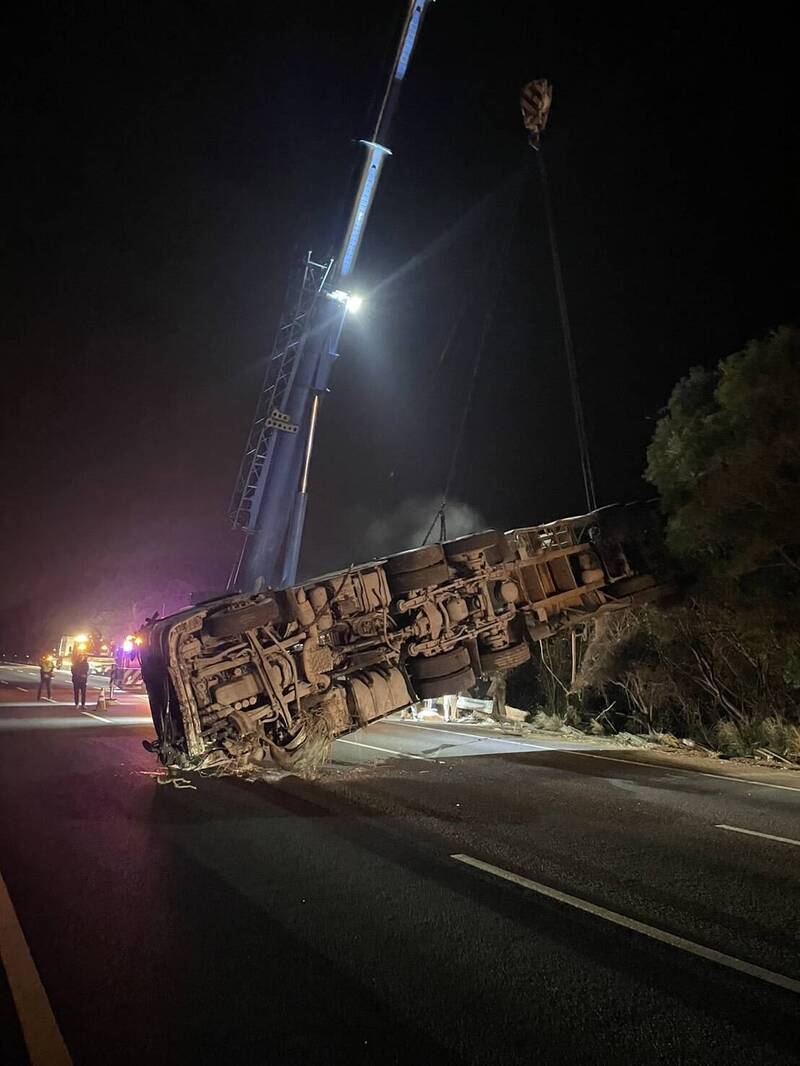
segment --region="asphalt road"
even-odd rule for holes
[[[130,695],[104,711],[76,712],[63,676],[50,704],[35,702],[36,671],[0,666],[0,867],[14,921],[0,912],[0,945],[12,987],[19,961],[3,941],[17,922],[66,1049],[75,1063],[573,1063],[800,1063],[800,781],[785,774],[756,783],[649,764],[647,755],[489,737],[470,727],[383,721],[335,745],[333,762],[315,783],[276,772],[259,782],[193,777],[193,789],[158,783],[156,764],[140,745],[150,735],[145,699]],[[8,986],[0,978],[0,1058],[24,1063],[25,1010],[20,1025]]]

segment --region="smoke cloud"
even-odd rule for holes
[[[410,497],[391,513],[370,523],[366,531],[366,544],[369,554],[375,557],[388,555],[421,545],[422,541],[431,525],[441,503],[440,498],[432,497]],[[476,509],[464,502],[452,501],[446,507],[447,540],[487,528],[486,521]],[[428,542],[436,542],[439,538],[439,523],[437,519]]]

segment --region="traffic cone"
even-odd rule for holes
[[[104,691],[101,689],[98,694],[96,709],[98,712],[106,710],[106,699]]]

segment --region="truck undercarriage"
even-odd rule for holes
[[[280,590],[250,595],[230,594],[145,625],[142,670],[158,738],[149,746],[165,765],[186,769],[240,770],[270,757],[283,768],[300,768],[313,750],[419,700],[468,691],[479,676],[508,671],[529,661],[533,644],[599,613],[662,597],[671,587],[657,575],[657,520],[645,504],[604,508],[588,515],[504,533],[489,531],[419,548]]]

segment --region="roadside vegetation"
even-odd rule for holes
[[[570,634],[542,645],[537,670],[524,669],[509,678],[509,702],[531,711],[532,721],[579,725],[597,732],[669,733],[728,755],[767,754],[800,759],[800,330],[786,327],[722,360],[712,371],[696,367],[676,385],[649,445],[645,478],[659,494],[665,519],[666,549],[684,590],[679,602],[601,616],[578,640],[579,668],[575,669]]]

